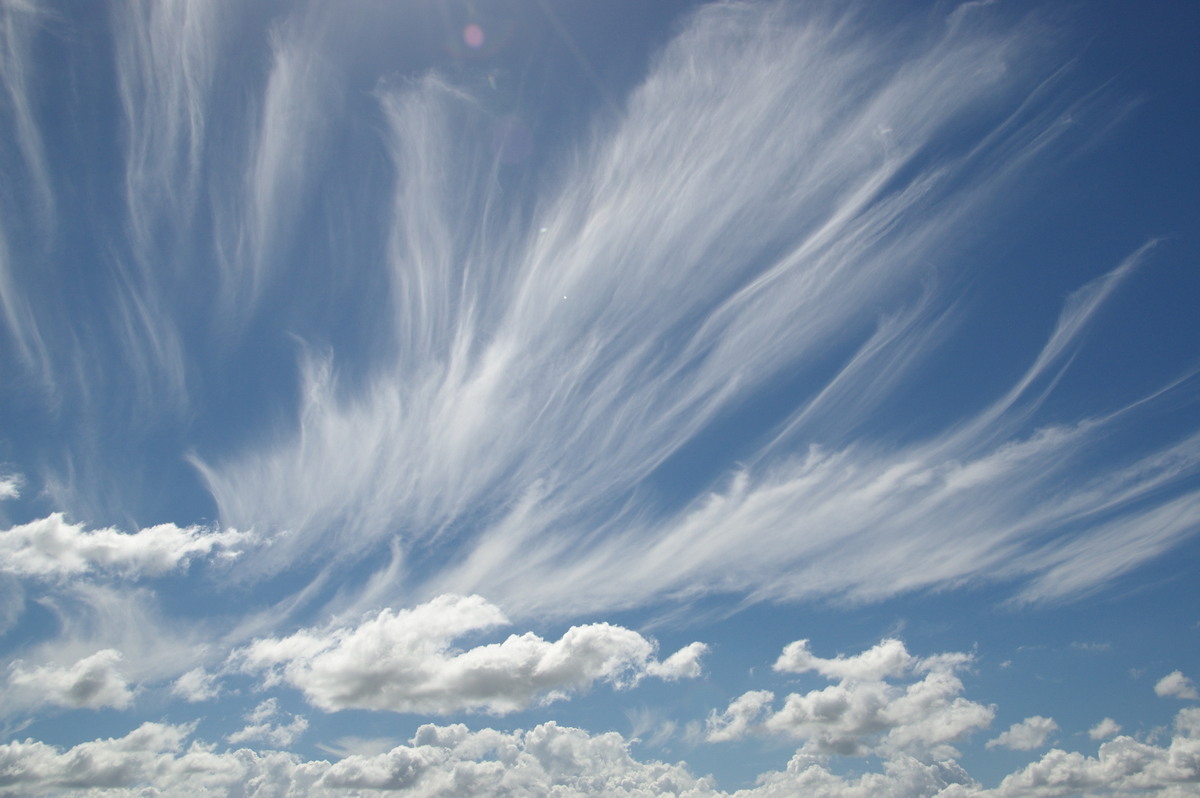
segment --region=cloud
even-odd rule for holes
[[[1188,709],[1180,712],[1175,719],[1176,733],[1167,747],[1156,747],[1128,737],[1121,737],[1102,744],[1096,758],[1055,749],[1019,771],[1004,778],[999,787],[983,794],[989,796],[1028,796],[1034,798],[1088,794],[1098,795],[1163,790],[1168,794],[1185,795],[1188,787],[1200,779],[1200,710]],[[1184,792],[1172,793],[1165,788],[1180,785]]]
[[[21,476],[17,474],[5,474],[0,476],[0,500],[16,499],[20,497],[20,490],[23,485],[23,480]]]
[[[1059,728],[1057,724],[1053,719],[1041,716],[1031,716],[1021,722],[1013,724],[1008,730],[1002,733],[997,737],[987,742],[986,747],[990,749],[998,746],[1016,750],[1026,751],[1041,747],[1045,744],[1050,735]]]
[[[778,710],[773,709],[774,694],[768,691],[751,691],[734,700],[723,713],[712,712],[708,721],[708,739],[715,742],[736,739],[749,734],[776,734],[804,741],[800,752],[807,756],[851,756],[937,753],[943,758],[955,755],[948,744],[990,724],[995,709],[962,698],[963,684],[953,672],[971,661],[969,654],[949,653],[923,660],[911,657],[901,641],[888,639],[857,656],[823,659],[811,655],[804,640],[789,645],[776,663],[776,671],[804,672],[812,669],[840,683],[806,693],[790,693]],[[884,680],[913,676],[924,671],[925,677],[901,686]]]
[[[244,719],[248,721],[248,725],[237,731],[226,736],[226,742],[233,744],[256,740],[260,740],[281,748],[287,748],[297,741],[308,728],[308,720],[300,715],[293,714],[290,721],[285,725],[281,723],[271,723],[273,719],[282,714],[279,710],[277,698],[270,698],[257,705],[255,709],[245,715]]]
[[[634,631],[604,623],[574,626],[553,643],[531,633],[509,636],[505,641],[456,651],[450,644],[464,635],[498,628],[509,623],[500,609],[477,596],[466,597],[446,595],[409,610],[382,610],[357,625],[301,630],[287,637],[259,639],[230,655],[231,665],[249,673],[264,673],[266,684],[285,682],[301,690],[312,704],[326,711],[355,708],[443,714],[466,710],[502,714],[558,699],[603,680],[619,688],[632,686],[647,675],[665,679],[691,678],[699,674],[698,658],[706,648],[695,642],[661,662],[654,658],[655,644]]]
[[[886,639],[877,645],[858,655],[846,658],[843,654],[834,659],[822,659],[809,652],[807,640],[796,641],[788,645],[773,666],[774,671],[801,673],[814,670],[827,678],[848,681],[877,681],[901,675],[911,667],[913,659],[908,653],[902,641],[894,639]]]
[[[1160,679],[1155,685],[1154,690],[1159,697],[1172,697],[1189,700],[1197,700],[1200,696],[1193,681],[1189,678],[1183,675],[1181,671],[1176,670]]]
[[[65,751],[33,740],[0,744],[0,760],[5,776],[0,796],[60,794],[65,790],[153,790],[168,794],[252,794],[255,789],[318,798],[366,790],[402,790],[429,798],[446,798],[463,794],[564,795],[622,795],[638,798],[673,796],[681,798],[786,798],[800,794],[842,798],[882,795],[898,798],[1046,798],[1086,794],[1096,796],[1151,792],[1181,796],[1200,776],[1200,710],[1188,709],[1176,716],[1176,732],[1169,744],[1159,748],[1125,736],[1101,745],[1097,758],[1056,749],[1006,778],[995,789],[985,789],[953,760],[930,762],[899,753],[885,758],[879,770],[843,775],[799,752],[783,770],[761,773],[755,786],[731,794],[718,789],[711,777],[697,777],[681,765],[633,759],[626,740],[614,733],[594,734],[548,722],[523,731],[471,730],[464,725],[422,725],[410,741],[377,754],[349,755],[338,762],[306,761],[291,753],[242,749],[221,752],[199,740],[184,747],[195,726],[146,723],[124,737],[86,742]]]
[[[1121,725],[1112,719],[1106,717],[1089,730],[1088,735],[1094,740],[1102,740],[1113,736],[1119,733],[1122,729]]]
[[[196,743],[184,750],[184,742],[193,732],[194,724],[178,725],[148,722],[123,737],[84,742],[65,751],[32,739],[0,745],[0,759],[5,777],[0,785],[0,796],[53,795],[102,789],[107,794],[141,794],[141,787],[148,786],[165,794],[185,795],[217,794],[234,790],[248,795],[266,785],[296,795],[321,795],[310,789],[328,763],[304,763],[292,754],[273,752],[259,753],[245,749],[218,754],[212,745]]]
[[[217,697],[221,691],[216,674],[210,674],[202,667],[196,667],[182,675],[172,683],[171,694],[179,696],[192,703],[207,701]]]
[[[47,578],[60,578],[101,571],[129,578],[160,576],[183,567],[193,558],[218,552],[223,558],[232,559],[254,539],[251,535],[233,530],[217,531],[201,527],[180,528],[172,524],[163,524],[141,529],[134,533],[125,533],[112,528],[85,530],[84,525],[68,523],[60,512],[47,517],[0,531],[0,570],[19,576]]]
[[[960,310],[947,288],[970,262],[965,234],[1017,202],[1015,187],[1068,148],[1065,137],[1104,110],[1065,99],[1069,73],[1047,63],[1036,25],[913,25],[905,36],[873,31],[861,18],[782,4],[714,4],[687,18],[616,119],[600,124],[559,168],[546,167],[527,217],[505,217],[486,155],[489,119],[470,90],[440,75],[380,83],[374,94],[394,182],[377,210],[388,263],[381,280],[389,327],[375,337],[369,360],[333,345],[304,349],[299,407],[280,432],[234,453],[193,457],[227,524],[275,536],[275,545],[238,566],[244,580],[318,562],[344,568],[373,558],[395,539],[404,559],[440,565],[390,580],[385,603],[410,604],[441,593],[485,594],[515,614],[580,613],[713,592],[745,591],[762,600],[846,595],[865,600],[975,580],[1029,580],[1021,600],[1052,600],[1077,596],[1173,546],[1187,534],[1200,494],[1177,495],[1182,480],[1197,470],[1200,439],[1118,463],[1090,456],[1127,412],[1036,427],[1036,411],[1082,345],[1100,309],[1149,255],[1147,246],[1071,296],[1030,366],[983,407],[955,407],[922,440],[878,436],[875,409],[918,379]],[[250,178],[249,239],[266,241],[299,184],[289,155],[323,136],[310,114],[329,74],[318,42],[302,20],[273,29],[272,64]],[[724,422],[746,422],[745,445],[718,472],[667,499],[654,493],[680,455]],[[784,376],[794,412],[766,423],[746,409]]]
[[[16,706],[31,707],[50,705],[71,708],[98,709],[108,707],[127,709],[132,704],[133,695],[120,668],[122,653],[112,649],[105,649],[86,657],[67,667],[50,664],[27,668],[20,659],[9,664],[8,682],[5,693],[9,711]]]

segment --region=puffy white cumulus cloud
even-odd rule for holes
[[[804,741],[800,752],[808,756],[887,754],[955,755],[950,743],[990,724],[995,709],[961,697],[964,685],[953,671],[970,661],[969,654],[949,653],[925,659],[912,657],[899,640],[885,640],[858,656],[824,659],[811,655],[804,640],[789,645],[774,666],[777,671],[815,671],[840,682],[821,689],[787,695],[780,709],[773,709],[775,695],[768,691],[751,691],[734,700],[724,712],[709,715],[707,736],[710,741],[731,740],[751,733],[783,735]],[[913,678],[924,671],[924,676],[903,686],[884,680],[904,677]]]
[[[1198,693],[1194,682],[1180,671],[1176,670],[1159,680],[1156,684],[1154,689],[1156,694],[1161,697],[1173,697],[1182,699],[1195,700],[1200,698],[1200,693]]]
[[[197,526],[183,528],[170,524],[162,524],[127,533],[111,528],[86,530],[82,524],[70,524],[60,512],[46,517],[0,531],[0,570],[20,576],[51,578],[74,576],[97,570],[111,571],[124,576],[159,576],[181,567],[194,557],[208,555],[216,549],[226,558],[236,557],[252,536],[232,529],[217,531]]]
[[[1101,721],[1089,730],[1088,735],[1094,740],[1104,740],[1117,734],[1121,731],[1122,726],[1112,719],[1106,717]]]
[[[892,798],[913,798],[928,796],[972,796],[979,785],[954,761],[926,763],[905,754],[883,761],[883,772],[870,772],[857,777],[842,777],[803,754],[797,754],[783,771],[764,774],[755,788],[734,793],[735,798],[794,798],[798,796],[818,796],[822,798],[876,798],[883,795]]]
[[[629,753],[626,741],[617,733],[595,734],[549,722],[527,731],[505,733],[489,730],[470,732],[464,725],[420,727],[410,744],[373,757],[349,757],[331,766],[322,778],[321,786],[331,788],[405,790],[407,794],[426,796],[489,795],[719,796],[711,779],[694,777],[685,767],[657,762],[639,763]]]
[[[630,629],[603,623],[573,626],[557,641],[550,642],[533,633],[509,636],[505,641],[458,651],[451,648],[452,642],[465,634],[493,629],[509,623],[500,609],[478,596],[444,595],[409,610],[384,610],[353,627],[302,630],[288,637],[259,639],[231,654],[231,662],[246,672],[265,672],[268,685],[284,681],[302,690],[311,703],[326,711],[354,708],[383,709],[406,712],[446,713],[463,710],[480,710],[498,714],[524,709],[537,701],[548,702],[603,680],[619,687],[631,686],[647,675],[669,679],[696,677],[704,644],[693,643],[661,662],[655,659],[655,643]]]
[[[1175,720],[1176,733],[1167,747],[1157,747],[1124,735],[1101,745],[1096,758],[1056,749],[1047,752],[1041,759],[1006,777],[997,789],[983,793],[989,796],[1029,796],[1033,798],[1085,795],[1118,795],[1158,791],[1165,795],[1194,795],[1200,782],[1200,709],[1192,708],[1180,711]]]
[[[913,658],[908,653],[902,641],[894,639],[886,639],[859,655],[848,657],[840,655],[833,659],[825,659],[815,656],[808,648],[808,640],[801,640],[789,644],[773,666],[776,671],[799,673],[815,671],[828,678],[853,681],[866,680],[878,680],[903,674],[913,663]]]
[[[262,702],[253,710],[245,715],[248,725],[238,731],[226,736],[226,741],[234,744],[255,740],[261,740],[283,748],[291,745],[308,729],[308,722],[305,717],[293,714],[290,721],[285,724],[272,722],[278,716],[284,714],[279,710],[277,699],[271,698]]]
[[[1059,728],[1056,722],[1051,718],[1040,716],[1031,716],[1020,722],[1013,724],[1010,728],[993,739],[987,742],[986,747],[990,749],[998,746],[1016,750],[1032,750],[1043,746],[1051,734]]]
[[[783,770],[763,773],[752,788],[729,793],[719,790],[711,777],[697,777],[685,765],[638,761],[630,754],[627,741],[616,733],[594,734],[549,722],[526,731],[472,730],[463,725],[422,725],[410,741],[379,754],[349,756],[336,763],[303,760],[292,753],[243,749],[222,752],[202,741],[187,742],[194,726],[145,723],[125,737],[86,742],[65,751],[32,739],[0,745],[0,796],[95,794],[114,796],[178,795],[311,796],[315,798],[393,792],[416,798],[440,798],[464,795],[527,796],[676,796],[682,798],[790,798],[799,795],[827,798],[999,798],[1071,796],[1110,796],[1153,793],[1164,796],[1186,796],[1200,777],[1200,709],[1187,709],[1177,715],[1175,736],[1167,746],[1157,747],[1124,736],[1101,746],[1097,758],[1056,750],[1003,780],[996,789],[985,789],[955,761],[924,761],[902,753],[886,757],[880,770],[842,776],[800,751]]]
[[[50,704],[64,707],[97,709],[105,707],[128,708],[133,701],[133,694],[118,667],[123,657],[118,650],[104,649],[84,658],[67,667],[51,664],[27,668],[19,660],[10,664],[7,688],[4,692],[5,703],[11,707],[30,707]]]
[[[125,737],[84,742],[65,751],[39,741],[25,740],[0,745],[0,796],[95,794],[99,790],[106,796],[185,795],[230,795],[261,796],[321,794],[310,789],[328,766],[327,762],[306,763],[290,753],[245,750],[217,753],[212,746],[196,742],[184,749],[184,745],[194,726],[146,722]]]

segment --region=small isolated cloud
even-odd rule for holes
[[[172,685],[171,693],[193,703],[210,700],[218,696],[220,692],[220,687],[216,682],[216,674],[210,674],[202,667],[197,667],[180,676]]]
[[[1095,726],[1089,730],[1088,735],[1094,740],[1103,740],[1118,734],[1122,729],[1121,725],[1112,719],[1106,717]]]
[[[1051,734],[1059,728],[1056,722],[1051,718],[1040,716],[1032,716],[1019,723],[1015,723],[1006,731],[986,743],[986,748],[1004,747],[1013,750],[1032,750],[1043,746]]]
[[[859,655],[848,657],[840,655],[833,659],[823,659],[812,654],[808,648],[808,640],[799,640],[788,645],[773,666],[776,671],[798,673],[816,671],[827,678],[848,681],[876,681],[903,674],[913,661],[900,640],[886,639]]]
[[[1077,650],[1096,653],[1103,652],[1111,650],[1111,643],[1107,642],[1092,642],[1076,641],[1071,643],[1071,647]]]
[[[122,659],[121,652],[106,648],[67,667],[50,664],[26,669],[20,660],[10,664],[6,705],[32,707],[50,704],[63,707],[97,709],[105,707],[128,708],[132,702],[133,694],[118,667]]]
[[[1191,679],[1183,675],[1181,671],[1177,670],[1159,680],[1156,684],[1154,689],[1156,694],[1161,697],[1172,697],[1189,700],[1195,700],[1200,698],[1195,685]]]
[[[621,687],[631,686],[647,675],[670,680],[697,676],[704,644],[692,643],[661,662],[654,658],[655,644],[635,631],[603,623],[571,627],[558,641],[548,641],[532,633],[510,636],[503,642],[458,651],[451,648],[452,641],[468,633],[493,629],[509,623],[500,610],[482,598],[445,595],[410,610],[384,610],[353,627],[302,630],[288,637],[260,639],[231,655],[231,661],[245,672],[263,673],[266,685],[285,682],[301,690],[313,705],[327,711],[356,708],[444,714],[463,710],[503,714],[561,698],[573,691],[583,691],[599,680]]]
[[[16,499],[20,497],[20,489],[24,482],[19,474],[5,474],[0,476],[0,500]]]
[[[70,524],[60,512],[47,517],[0,531],[0,571],[27,577],[58,578],[78,575],[97,570],[109,571],[126,577],[159,576],[183,566],[194,557],[208,555],[217,549],[227,558],[235,557],[250,540],[250,535],[232,530],[216,531],[203,527],[181,527],[165,524],[144,528],[135,533],[127,533],[111,528],[86,531],[82,524]]]
[[[249,724],[240,730],[229,735],[225,738],[228,743],[235,744],[255,740],[264,741],[276,747],[285,748],[293,744],[308,729],[308,720],[300,715],[293,714],[287,724],[272,722],[278,717],[282,718],[283,713],[279,710],[276,698],[268,698],[243,717]]]
[[[787,695],[780,709],[774,710],[775,695],[768,691],[751,691],[735,699],[723,713],[712,712],[708,720],[707,739],[714,742],[736,739],[752,733],[781,735],[804,741],[800,752],[806,756],[849,755],[935,754],[943,758],[955,754],[948,744],[990,724],[995,709],[960,697],[964,686],[953,671],[971,661],[970,654],[950,653],[924,659],[911,656],[900,641],[888,639],[859,655],[826,659],[812,655],[805,640],[789,645],[775,664],[775,671],[802,672],[813,670],[840,683],[822,689]],[[902,678],[909,680],[908,684],[891,683]]]

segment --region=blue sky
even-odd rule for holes
[[[339,795],[1024,796],[1194,794],[1199,782],[1200,324],[1200,166],[1193,140],[1200,114],[1199,11],[1190,4],[971,2],[646,3],[521,0],[55,2],[0,0],[0,707],[0,794]]]

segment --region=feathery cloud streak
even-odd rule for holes
[[[871,411],[943,337],[951,298],[938,291],[965,270],[963,222],[991,216],[1069,129],[1067,111],[1085,119],[1091,106],[1059,98],[1064,73],[1038,72],[1036,25],[987,34],[955,20],[912,32],[905,45],[868,30],[858,19],[759,5],[722,4],[700,10],[662,54],[617,121],[601,126],[529,212],[502,213],[504,194],[477,157],[487,121],[472,95],[436,76],[377,89],[397,176],[388,223],[394,346],[359,382],[339,379],[338,352],[305,357],[298,430],[230,459],[195,458],[227,524],[279,536],[265,556],[245,563],[244,578],[328,555],[352,562],[395,536],[409,558],[448,563],[430,576],[396,575],[395,600],[480,591],[515,611],[629,606],[666,595],[755,589],[762,599],[846,593],[865,598],[995,574],[1007,579],[1059,568],[1067,579],[1035,581],[1021,595],[1031,601],[1081,592],[1152,556],[1194,530],[1195,492],[1149,508],[1133,501],[1195,472],[1197,439],[1115,466],[1088,466],[1084,456],[1109,416],[1031,429],[1027,423],[1063,370],[1100,305],[1146,256],[1146,248],[1072,297],[1040,355],[1006,394],[924,441],[897,447],[861,433]],[[728,487],[700,494],[682,511],[661,515],[637,491],[657,470],[784,375],[796,375],[796,411],[783,436],[728,473]],[[838,351],[851,351],[833,380],[820,376],[818,364]],[[948,145],[952,135],[981,124],[984,131],[967,147]],[[1126,529],[1140,542],[1104,562]],[[1042,490],[1048,472],[1060,487],[1050,500]],[[1129,480],[1116,502],[1102,489]]]

